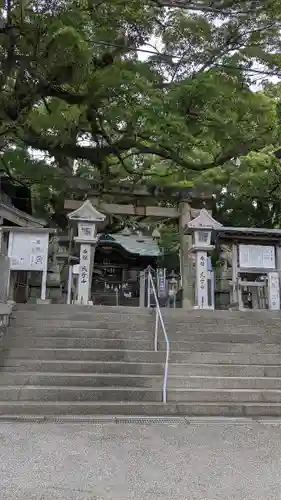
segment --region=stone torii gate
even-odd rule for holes
[[[144,204],[140,205],[112,203],[103,202],[98,196],[89,196],[88,200],[92,205],[94,209],[106,216],[117,215],[152,217],[156,219],[178,219],[179,223],[180,241],[180,263],[182,282],[183,293],[182,298],[182,307],[186,309],[192,308],[194,304],[194,292],[195,272],[192,255],[189,253],[192,246],[192,234],[185,234],[185,229],[192,220],[199,215],[200,209],[192,209],[191,204],[192,200],[183,200],[179,202],[177,208],[173,207],[149,206]],[[83,205],[83,201],[69,199],[65,201],[64,207],[67,212],[75,212]],[[137,194],[131,189],[131,196],[148,196],[148,193]]]

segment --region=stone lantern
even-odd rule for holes
[[[214,248],[211,242],[212,231],[220,228],[222,225],[212,218],[212,217],[206,209],[201,209],[199,216],[192,220],[188,225],[188,230],[187,232],[192,234],[192,246],[189,251],[195,254],[196,281],[195,286],[195,308],[202,309],[214,309],[209,296],[208,277],[208,255]]]
[[[91,292],[92,276],[95,248],[98,240],[97,233],[98,225],[106,220],[106,216],[95,209],[90,200],[86,200],[78,209],[68,214],[69,221],[76,221],[78,228],[78,235],[74,238],[76,242],[80,244],[80,259],[78,285],[78,294],[77,303],[82,304],[88,304],[91,298]]]

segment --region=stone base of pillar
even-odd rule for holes
[[[192,310],[194,308],[193,303],[193,301],[187,297],[183,297],[182,302],[182,308],[186,310]]]
[[[85,305],[89,305],[93,306],[93,302],[94,301],[90,300],[84,303],[83,302],[81,303],[82,302],[77,300],[73,303],[76,305],[83,305],[81,306]]]
[[[36,300],[36,304],[43,304],[47,305],[45,304],[50,304],[52,303],[52,299],[45,299],[37,298]]]
[[[205,306],[203,309],[196,305],[196,306],[193,307],[193,310],[198,310],[202,311],[200,310],[214,311],[214,308],[210,306]]]

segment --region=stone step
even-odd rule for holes
[[[180,334],[183,336],[210,335],[215,334],[228,336],[236,335],[249,336],[256,335],[262,338],[273,336],[280,339],[281,337],[281,324],[273,327],[269,325],[265,326],[255,325],[248,326],[242,325],[240,326],[234,323],[231,325],[216,325],[218,324],[210,325],[200,325],[196,326],[188,324],[180,324],[175,321],[173,325],[165,322],[165,327],[169,336],[175,334]],[[142,325],[141,329],[139,324],[139,329],[147,330],[150,326],[148,325]]]
[[[90,321],[84,320],[56,319],[36,319],[33,321],[29,318],[19,318],[11,320],[11,330],[17,331],[29,329],[36,332],[49,330],[68,329],[72,331],[81,329],[90,330],[100,329],[111,331],[116,329],[123,332],[130,332],[136,330],[141,330],[153,332],[155,325],[155,319],[137,320],[133,319],[130,321],[111,320],[107,321],[104,317],[101,319],[96,318]],[[214,324],[208,325],[193,325],[189,323],[179,323],[175,321],[169,323],[165,321],[165,327],[168,335],[193,336],[200,334],[205,334],[238,335],[258,335],[262,337],[272,336],[281,339],[281,324],[276,326],[266,325],[253,325],[249,326],[245,325],[238,325],[235,323],[227,325]]]
[[[190,320],[204,321],[225,320],[242,320],[247,322],[258,321],[281,321],[280,312],[276,311],[260,310],[250,311],[252,310],[242,311],[218,310],[212,311],[194,310],[190,310],[167,308],[162,308],[162,313],[165,318],[174,318],[185,321],[186,317]],[[150,310],[146,308],[133,307],[129,306],[107,306],[97,305],[93,306],[81,305],[53,304],[17,304],[16,307],[15,312],[21,313],[26,312],[33,312],[37,314],[44,313],[64,313],[68,314],[85,312],[104,313],[112,313],[146,314]]]
[[[123,321],[127,319],[133,319],[143,321],[155,318],[156,314],[156,309],[149,309],[131,308],[126,312],[116,307],[114,311],[109,311],[108,308],[98,310],[94,308],[84,311],[71,309],[67,311],[53,310],[45,309],[41,311],[17,311],[13,310],[12,314],[12,318],[16,320],[21,318],[25,320],[28,319],[31,321],[38,320],[46,320],[50,317],[55,320],[57,319],[86,320],[88,321],[105,318],[113,321],[117,318]],[[281,322],[281,317],[273,317],[267,316],[261,319],[257,316],[251,317],[243,316],[245,317],[216,317],[212,316],[206,317],[203,316],[195,317],[187,311],[181,314],[179,313],[172,317],[165,309],[161,311],[165,323],[173,325],[175,321],[179,324],[183,325],[188,324],[197,327],[201,325],[206,327],[215,325],[230,326],[235,324],[240,327],[241,326],[250,327],[254,325],[259,326],[264,326],[268,325],[278,327]]]
[[[47,360],[24,359],[7,358],[0,368],[0,376],[3,371],[12,371],[50,373],[79,373],[86,374],[101,373],[124,374],[163,375],[164,371],[164,363],[145,362],[103,361]],[[197,376],[239,377],[270,377],[277,378],[281,377],[281,365],[256,365],[242,364],[238,365],[230,364],[197,364],[175,363],[169,363],[169,377],[173,375],[178,377]]]
[[[201,389],[193,388],[176,388],[168,390],[167,397],[167,402],[179,402],[177,403],[186,402],[227,402],[231,403],[238,402],[242,403],[247,402],[270,402],[281,403],[281,390],[275,389],[262,389],[248,388],[242,389],[235,388],[231,389],[227,388]]]
[[[172,351],[170,357],[170,361],[174,363],[180,363],[205,364],[203,363],[218,365],[216,364],[255,365],[280,365],[280,354],[264,354],[262,353],[256,354],[236,352],[231,353],[227,352],[188,352]]]
[[[129,338],[142,340],[143,338],[150,339],[154,336],[154,328],[144,330],[132,329],[128,328],[124,330],[118,328],[109,330],[106,328],[100,329],[91,327],[91,325],[87,328],[58,327],[48,326],[39,329],[39,330],[31,326],[14,327],[10,328],[6,337],[9,338],[37,338],[46,337],[75,338],[118,338]]]
[[[158,375],[140,374],[105,373],[63,373],[49,372],[45,373],[41,372],[20,372],[2,371],[0,375],[0,386],[24,386],[28,385],[35,386],[55,386],[66,387],[70,386],[81,387],[113,387],[120,387],[144,388],[146,387],[161,390],[163,385],[163,368],[162,374]]]
[[[109,338],[116,339],[121,338],[141,340],[151,340],[154,336],[154,328],[142,330],[127,328],[123,329],[100,329],[89,326],[88,328],[57,327],[47,326],[38,330],[33,327],[23,326],[10,328],[6,338],[14,338],[23,339],[36,338],[41,339],[42,337],[77,338]],[[279,329],[277,334],[236,333],[227,334],[223,332],[212,332],[206,333],[196,332],[198,333],[183,332],[176,330],[171,330],[167,333],[171,342],[183,341],[192,342],[224,342],[248,344],[258,343],[265,344],[281,344],[281,335]],[[161,339],[162,333],[159,329],[159,339]]]
[[[270,377],[277,378],[281,377],[281,366],[277,365],[237,364],[197,364],[175,363],[169,363],[169,375],[177,375],[178,377],[199,376],[222,377],[256,377],[260,378],[265,377]]]
[[[51,318],[53,320],[62,320],[83,321],[87,321],[89,322],[97,320],[104,320],[112,321],[116,320],[124,322],[132,320],[139,321],[147,321],[155,319],[155,311],[144,310],[142,313],[140,308],[136,312],[131,314],[129,313],[121,313],[116,310],[116,312],[89,312],[91,311],[83,312],[69,312],[71,313],[63,312],[57,312],[49,311],[51,312],[40,313],[29,311],[20,312],[16,311],[13,311],[11,319],[16,322],[22,320],[31,322],[36,321],[46,321]]]
[[[10,348],[12,349],[2,350],[2,359],[12,358],[46,360],[55,360],[106,361],[129,361],[152,362],[162,362],[165,355],[165,350],[156,352],[147,350],[101,349],[63,349],[41,348]],[[170,357],[170,362],[200,364],[206,363],[209,364],[247,364],[276,365],[280,364],[280,354],[261,353],[257,354],[235,352],[231,353],[227,352],[208,352],[172,351]]]
[[[2,354],[2,359],[12,358],[44,360],[64,360],[89,361],[93,360],[106,361],[133,361],[156,362],[160,362],[164,359],[165,353],[161,351],[155,352],[146,350],[100,349],[63,349],[41,348],[12,348],[7,350],[3,349]]]
[[[144,362],[138,362],[110,361],[106,362],[102,361],[93,361],[45,360],[8,358],[3,361],[0,370],[0,376],[3,371],[24,372],[59,373],[83,373],[90,374],[95,373],[134,374],[157,375],[163,375],[164,371],[164,363]],[[180,374],[181,372],[181,365],[177,365],[176,372]],[[170,365],[171,373],[173,370],[173,365]]]
[[[149,319],[141,319],[133,318],[130,320],[122,320],[119,318],[107,320],[104,316],[101,318],[94,318],[90,320],[85,320],[65,319],[61,318],[55,319],[56,318],[43,319],[37,318],[33,320],[30,318],[23,318],[17,317],[16,319],[12,319],[10,324],[11,328],[27,327],[31,327],[36,330],[47,327],[57,328],[84,328],[111,329],[115,330],[116,325],[120,331],[126,328],[133,329],[149,329],[153,331],[155,322]]]
[[[145,315],[150,310],[146,308],[135,307],[129,306],[114,306],[90,305],[82,305],[74,304],[70,305],[66,304],[36,304],[32,303],[26,304],[22,304],[18,303],[15,307],[14,311],[20,313],[27,312],[39,314],[41,313],[45,314],[46,312],[59,313],[64,313],[69,314],[77,312],[79,313],[83,312],[87,313],[92,311],[97,312],[104,313],[102,312],[127,313],[132,314],[136,313],[138,314],[143,312]]]
[[[62,316],[70,318],[83,316],[88,318],[105,316],[108,317],[116,317],[117,315],[123,317],[147,317],[155,315],[155,308],[148,309],[146,308],[117,306],[110,307],[94,306],[84,306],[80,307],[70,306],[63,307],[59,305],[52,305],[54,306],[37,307],[34,309],[25,308],[21,309],[17,308],[13,310],[13,316],[19,317],[44,318],[51,316],[57,318]],[[165,321],[176,321],[183,323],[188,322],[194,324],[215,324],[213,323],[228,324],[235,322],[239,324],[251,325],[257,323],[265,324],[270,323],[275,325],[279,324],[281,319],[280,314],[271,312],[258,313],[260,312],[250,313],[250,312],[244,313],[234,312],[232,313],[220,311],[205,313],[201,311],[195,314],[194,312],[181,309],[171,310],[173,309],[162,308],[161,313]]]
[[[15,338],[7,336],[3,343],[4,348],[10,347],[25,348],[29,347],[40,348],[49,348],[56,349],[60,348],[69,349],[75,348],[82,349],[108,349],[153,350],[154,346],[154,341],[151,334],[151,339],[144,340],[138,339],[124,339],[92,338],[74,337],[70,338],[60,337],[20,337],[18,336]]]
[[[281,320],[279,312],[259,311],[252,312],[250,311],[244,312],[232,311],[219,311],[219,310],[207,312],[202,310],[198,312],[179,309],[162,308],[161,313],[165,321],[177,321],[183,323],[187,321],[194,324],[214,324],[215,322],[224,323],[231,323],[235,322],[250,325],[254,323],[267,323],[278,324]],[[102,316],[124,316],[134,317],[132,316],[145,317],[151,316],[156,313],[154,308],[150,309],[146,308],[119,306],[106,307],[100,306],[83,306],[51,305],[45,306],[35,305],[32,309],[24,305],[21,309],[19,303],[13,311],[13,315],[17,316],[42,317],[46,318],[51,315],[54,317],[66,316],[71,318],[76,315],[89,317]]]
[[[189,342],[185,340],[183,341],[176,341],[170,340],[171,349],[172,353],[179,352],[189,352],[212,353],[231,353],[238,354],[240,353],[253,355],[256,354],[281,354],[281,344],[269,343],[254,343],[250,344],[246,343],[216,342],[205,342],[195,341]],[[165,342],[159,342],[160,349],[164,350],[165,346]]]
[[[203,320],[241,320],[249,322],[252,321],[264,321],[273,320],[280,321],[280,311],[258,310],[250,310],[250,309],[242,311],[232,310],[215,310],[211,311],[203,310],[187,310],[180,308],[162,308],[161,310],[164,317],[177,318],[181,319],[187,316],[191,319],[200,321]]]
[[[164,404],[160,402],[87,402],[51,402],[41,401],[40,405],[34,401],[20,401],[14,402],[0,401],[0,415],[5,421],[9,418],[40,417],[50,418],[55,417],[64,417],[75,416],[88,418],[95,415],[132,416],[166,416],[170,415],[177,416],[191,416],[196,417],[203,416],[208,417],[212,416],[225,417],[281,417],[281,403],[258,403],[254,402],[240,403],[220,403],[204,402],[172,403]]]
[[[0,401],[37,401],[39,405],[43,401],[129,401],[134,401],[161,402],[162,396],[161,388],[153,389],[148,387],[144,388],[134,387],[102,387],[68,386],[69,387],[51,385],[51,386],[22,385],[16,386],[17,385],[5,386],[0,386]]]
[[[28,385],[37,386],[53,386],[69,387],[67,386],[84,387],[128,387],[151,388],[161,390],[163,386],[163,369],[162,374],[158,375],[141,374],[103,373],[63,373],[49,372],[45,373],[41,372],[15,372],[7,371],[1,372],[0,381],[0,386],[24,386]],[[204,376],[182,376],[170,375],[168,379],[168,390],[181,388],[200,389],[277,389],[281,390],[281,377],[277,378],[271,377],[234,377]]]
[[[41,401],[114,401],[132,401],[161,402],[162,396],[161,388],[139,387],[104,387],[67,386],[69,387],[59,386],[20,385],[2,386],[0,388],[0,401],[37,401],[39,405]],[[281,389],[257,389],[253,388],[249,389],[227,388],[212,389],[182,388],[174,388],[167,391],[167,403],[198,402],[212,402],[233,403],[262,402],[281,403]]]
[[[168,379],[168,390],[183,388],[181,389],[199,389],[203,390],[214,389],[220,390],[221,389],[261,389],[259,390],[265,389],[272,390],[276,389],[281,390],[281,377],[276,378],[272,377],[239,377],[231,376],[227,377],[217,376],[183,376],[179,377],[170,375]]]
[[[182,335],[189,336],[217,334],[224,335],[241,335],[246,336],[257,335],[261,337],[270,336],[274,336],[281,339],[281,324],[276,326],[266,325],[262,326],[253,324],[249,326],[245,325],[239,325],[235,323],[226,325],[219,324],[203,325],[194,325],[187,322],[185,324],[176,322],[176,319],[173,324],[165,322],[165,327],[168,334],[171,335],[181,333]],[[143,329],[147,329],[150,325],[146,324]]]
[[[3,343],[3,347],[12,347],[23,348],[27,347],[46,348],[51,348],[55,349],[60,348],[99,349],[153,350],[154,344],[153,334],[151,334],[149,339],[119,338],[99,338],[67,337],[19,336],[7,335]],[[258,343],[246,344],[248,343],[206,342],[194,341],[190,342],[186,340],[176,341],[170,338],[171,351],[209,352],[246,353],[256,354],[263,353],[281,354],[281,344],[269,343]],[[164,350],[166,345],[165,341],[159,340],[158,346],[160,350]],[[159,332],[159,339],[161,339],[161,335]]]

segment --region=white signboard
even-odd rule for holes
[[[10,258],[11,270],[40,271],[47,270],[49,233],[41,233],[15,232],[11,231],[9,235],[9,240],[8,255]]]
[[[280,310],[280,291],[279,276],[278,272],[272,272],[268,273],[268,280],[269,302],[268,306],[270,310]]]
[[[275,250],[274,246],[254,245],[248,245],[240,244],[239,247],[239,267],[242,268],[272,269],[275,269]]]

